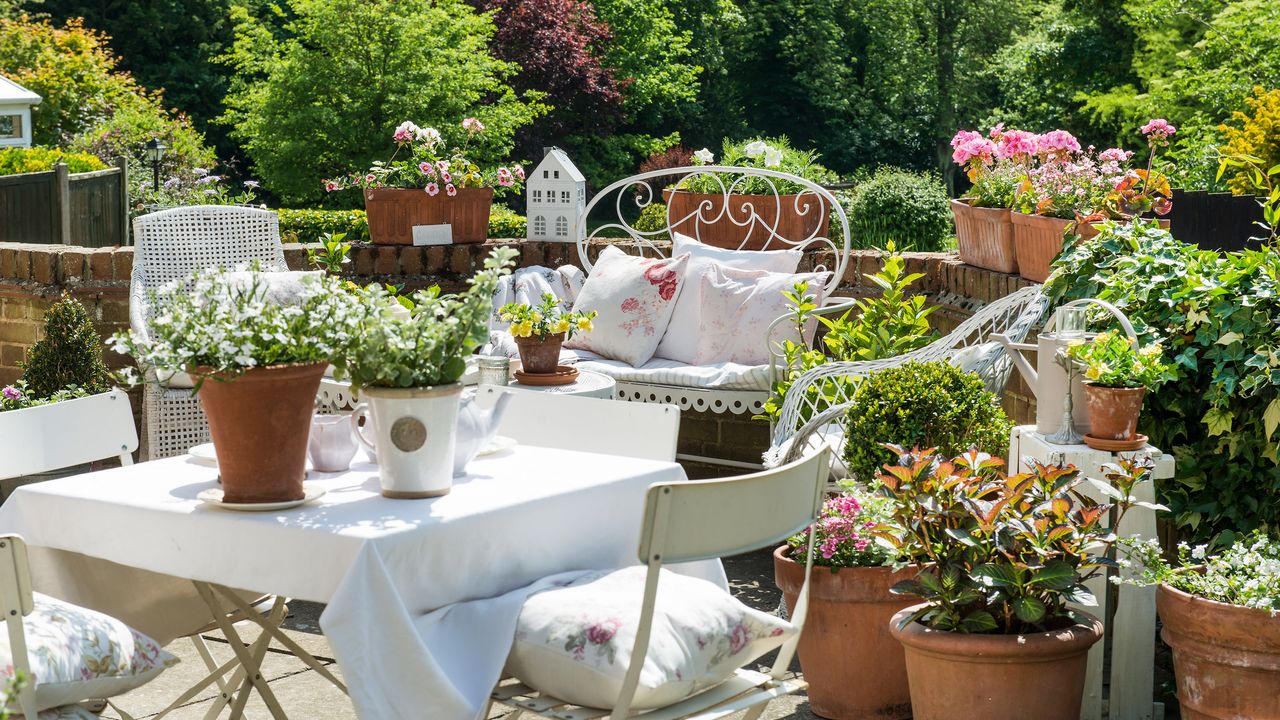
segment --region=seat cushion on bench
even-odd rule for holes
[[[608,376],[619,382],[633,382],[712,390],[753,391],[766,392],[769,388],[769,365],[745,365],[727,362],[698,366],[656,357],[652,358],[639,367],[634,367],[620,361],[606,359],[588,351],[563,351],[561,358],[562,364],[574,364],[578,369],[595,371]]]

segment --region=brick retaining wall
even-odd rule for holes
[[[0,385],[8,384],[21,375],[17,365],[42,329],[43,312],[65,291],[84,303],[103,337],[128,326],[128,289],[133,257],[133,247],[101,249],[0,242]],[[448,292],[460,288],[497,244],[517,247],[520,266],[580,264],[573,244],[493,240],[482,244],[427,247],[357,246],[352,249],[348,274],[359,283],[382,281],[417,289],[438,283]],[[947,332],[981,306],[1029,284],[1018,277],[967,266],[950,253],[906,253],[907,271],[924,275],[915,288],[940,307],[931,317],[938,330]],[[713,448],[748,461],[759,443],[767,441],[767,428],[745,416],[718,416],[687,413],[682,422],[681,450],[705,455]],[[863,277],[880,269],[880,257],[875,251],[854,251],[840,287],[840,295],[867,295],[875,290]],[[1024,422],[1034,416],[1034,399],[1016,372],[1006,392],[1005,406],[1013,419]],[[290,269],[307,269],[305,245],[285,244],[285,256]],[[819,264],[832,265],[831,252],[808,253],[799,268],[804,272]],[[124,366],[129,360],[110,351],[104,353],[110,367]],[[135,410],[141,405],[135,394]]]

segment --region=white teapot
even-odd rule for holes
[[[486,446],[493,440],[502,417],[511,398],[511,392],[502,392],[491,409],[482,408],[474,394],[462,400],[458,415],[457,426],[457,436],[454,456],[453,475],[457,477],[465,474],[468,463]]]

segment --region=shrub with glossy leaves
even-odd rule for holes
[[[918,173],[890,167],[881,167],[870,179],[858,186],[853,193],[848,207],[854,246],[862,248],[885,247],[892,241],[901,251],[941,251],[947,247],[953,232],[953,221],[946,189],[939,178],[930,173]]]
[[[888,443],[911,447],[934,447],[947,456],[956,456],[974,447],[999,457],[1007,453],[1011,425],[1000,405],[999,398],[985,389],[979,377],[961,370],[944,361],[924,363],[912,362],[874,372],[859,384],[846,417],[846,465],[853,476],[864,481],[876,477],[884,464],[896,462],[896,456],[883,446]]]

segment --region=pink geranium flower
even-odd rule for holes
[[[476,118],[470,117],[462,120],[462,127],[470,133],[478,133],[483,131],[486,127]]]
[[[974,137],[964,141],[956,147],[953,153],[953,161],[962,166],[976,160],[985,165],[990,163],[996,155],[996,145],[991,141],[973,132]]]
[[[1164,119],[1158,118],[1151,120],[1141,128],[1141,133],[1149,137],[1154,136],[1167,139],[1176,133],[1176,127]]]
[[[1078,140],[1070,133],[1064,130],[1056,129],[1038,137],[1037,150],[1040,154],[1055,156],[1062,156],[1081,151],[1081,147]]]
[[[434,182],[426,184],[425,191],[429,196],[434,196],[438,194],[439,190],[439,186]]]
[[[1036,153],[1038,145],[1038,135],[1022,130],[1011,130],[1001,134],[998,140],[997,151],[998,157],[1005,159],[1027,158]]]
[[[1099,160],[1103,162],[1111,162],[1122,163],[1127,161],[1131,158],[1133,153],[1120,148],[1110,148],[1099,153]]]
[[[451,183],[446,185],[445,192],[450,197],[456,196],[458,191],[456,187]]]

